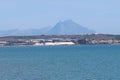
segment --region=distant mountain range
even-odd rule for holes
[[[21,36],[36,35],[72,35],[87,34],[91,34],[96,32],[93,30],[91,30],[78,24],[71,20],[67,20],[65,21],[61,22],[63,21],[61,21],[57,23],[54,27],[47,27],[40,29],[35,29],[21,30],[16,29],[12,30],[4,31],[0,31],[0,36]]]

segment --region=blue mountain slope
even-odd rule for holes
[[[68,20],[64,21],[63,22],[61,21],[57,23],[54,27],[49,27],[51,26],[40,29],[34,29],[20,30],[16,29],[5,31],[0,31],[0,36],[21,36],[36,35],[72,35],[87,34],[91,34],[96,32],[94,31],[89,29],[78,24],[71,20]]]
[[[96,32],[92,30],[91,30],[80,25],[71,20],[67,20],[62,22],[61,21],[56,24],[48,33],[49,34],[63,35],[70,35],[77,34],[75,35],[80,34],[91,34]]]

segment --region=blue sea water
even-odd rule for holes
[[[0,80],[120,80],[120,45],[82,45],[78,46],[51,46],[27,47],[1,47],[0,50]]]

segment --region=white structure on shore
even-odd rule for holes
[[[63,45],[75,45],[75,43],[71,42],[51,42],[39,43],[38,42],[33,45],[35,46],[50,46]]]
[[[75,45],[75,43],[71,42],[47,42],[46,41],[45,46],[49,46],[60,45]]]

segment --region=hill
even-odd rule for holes
[[[91,30],[78,24],[71,20],[67,20],[65,21],[61,22],[63,21],[61,21],[56,24],[51,30],[47,32],[47,34],[58,35],[73,35],[86,34],[92,34],[96,32],[93,30]]]
[[[16,29],[5,31],[0,31],[0,36],[26,36],[41,35],[75,35],[88,34],[92,34],[96,32],[93,30],[91,30],[78,24],[71,20],[67,20],[65,21],[61,22],[63,21],[58,22],[55,26],[51,27],[51,26],[40,29],[34,29],[20,30]]]

